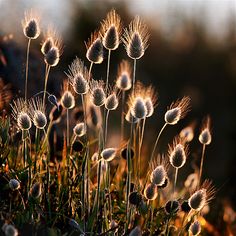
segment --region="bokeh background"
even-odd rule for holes
[[[187,168],[179,175],[182,180],[193,170],[193,161],[200,160],[201,148],[198,142],[198,134],[202,118],[208,113],[212,118],[213,143],[207,148],[204,171],[204,176],[213,180],[218,190],[217,196],[212,211],[213,215],[224,215],[221,207],[226,204],[236,208],[236,170],[236,153],[235,148],[236,140],[236,0],[126,0],[121,1],[115,0],[106,1],[98,0],[33,0],[29,1],[13,0],[0,0],[0,76],[6,83],[10,83],[14,96],[23,95],[26,40],[23,35],[21,25],[25,10],[32,8],[40,12],[42,25],[44,29],[52,23],[62,36],[64,43],[64,52],[59,66],[52,70],[49,81],[49,90],[59,97],[62,80],[65,76],[64,72],[76,55],[85,61],[86,48],[84,43],[95,29],[99,29],[101,20],[105,18],[106,14],[111,8],[115,8],[122,18],[125,27],[136,15],[140,15],[149,26],[151,36],[148,48],[144,56],[137,64],[137,79],[146,84],[152,83],[157,89],[159,100],[155,115],[148,121],[145,141],[154,142],[154,138],[164,122],[163,117],[166,108],[171,102],[184,95],[189,95],[192,100],[192,112],[177,126],[168,128],[163,135],[161,140],[160,151],[166,151],[168,144],[181,129],[192,122],[196,122],[195,138],[190,147],[191,153]],[[43,88],[43,77],[44,73],[43,58],[39,51],[42,38],[32,43],[32,49],[30,55],[30,94],[33,95]],[[111,71],[111,78],[116,79],[117,65],[123,59],[128,59],[124,48],[121,44],[119,49],[112,54]],[[95,79],[105,78],[106,59],[101,66],[95,66],[93,72]],[[112,125],[114,135],[119,125],[119,121],[117,117]],[[218,223],[220,217],[216,217],[212,220]]]

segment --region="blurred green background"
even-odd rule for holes
[[[34,8],[41,12],[41,24],[45,30],[51,22],[61,34],[64,42],[64,51],[59,66],[53,68],[49,81],[49,91],[59,96],[62,80],[65,76],[64,71],[68,70],[68,65],[77,56],[89,63],[85,59],[86,48],[84,43],[95,29],[99,29],[101,20],[105,18],[106,14],[111,8],[115,8],[120,15],[126,28],[135,15],[140,15],[149,26],[151,35],[148,48],[144,56],[137,64],[137,79],[146,84],[152,83],[157,88],[159,100],[155,115],[148,121],[146,138],[153,142],[157,132],[164,123],[163,116],[167,106],[173,101],[184,95],[190,96],[192,100],[192,112],[177,126],[167,128],[161,140],[161,151],[165,151],[175,135],[184,127],[194,120],[198,123],[195,131],[196,135],[191,147],[188,168],[179,175],[183,177],[192,172],[192,164],[196,159],[199,163],[201,148],[198,142],[198,134],[202,118],[208,113],[212,118],[213,143],[207,148],[205,163],[204,176],[213,180],[218,190],[216,202],[236,199],[236,190],[235,186],[236,174],[236,154],[234,145],[236,145],[236,2],[232,0],[187,0],[163,1],[147,0],[108,1],[72,0],[28,1],[0,0],[0,51],[6,63],[0,63],[0,76],[6,82],[11,83],[15,95],[21,95],[24,84],[24,68],[26,41],[22,32],[21,23],[26,9]],[[43,58],[39,51],[42,38],[32,43],[32,50],[30,56],[30,92],[32,96],[43,88],[43,79],[44,71]],[[111,71],[110,78],[115,79],[118,63],[123,59],[128,59],[124,48],[121,44],[119,49],[112,54]],[[106,58],[102,65],[94,66],[93,73],[95,79],[105,78],[106,66]],[[118,118],[114,124],[114,130],[120,126]],[[235,201],[231,202],[235,206]]]

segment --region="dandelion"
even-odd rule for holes
[[[148,46],[149,33],[146,24],[144,24],[142,20],[137,16],[130,24],[128,29],[125,29],[124,34],[122,39],[125,46],[126,51],[129,57],[133,59],[140,59],[144,54]]]
[[[100,106],[104,105],[104,104],[106,100],[106,95],[104,89],[104,84],[102,80],[98,81],[92,80],[90,84],[90,99],[92,103],[96,106],[100,107]]]
[[[29,113],[31,118],[33,122],[36,127],[36,128],[40,129],[44,129],[47,124],[47,119],[45,114],[45,110],[42,99],[37,98],[35,99],[31,99],[29,104]]]
[[[86,67],[83,62],[83,61],[78,58],[76,58],[69,67],[69,70],[68,77],[72,87],[74,89],[75,93],[80,95],[87,94],[87,93],[89,89],[89,82],[90,78],[89,73]]]
[[[80,137],[84,136],[86,132],[86,126],[84,122],[83,122],[76,124],[76,125],[73,129],[74,135]]]
[[[201,211],[205,205],[206,206],[215,196],[215,193],[216,191],[214,186],[213,186],[211,181],[207,180],[206,180],[199,189],[193,192],[188,200],[188,203],[191,208],[192,209],[196,211]]]
[[[201,232],[201,225],[199,221],[197,220],[195,221],[190,225],[189,230],[188,229],[190,235],[196,236],[200,234]]]
[[[157,190],[157,186],[155,184],[151,183],[147,185],[144,190],[144,195],[146,199],[151,200],[155,200],[158,194]]]
[[[199,175],[198,186],[200,186],[202,174],[204,160],[205,152],[206,145],[209,145],[211,143],[211,139],[210,124],[210,118],[208,115],[203,121],[202,130],[199,136],[199,140],[202,145],[202,150],[201,161]]]
[[[116,156],[117,152],[117,149],[113,148],[108,148],[104,149],[101,153],[101,156],[104,161],[109,162],[113,160]]]

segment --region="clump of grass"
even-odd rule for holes
[[[140,81],[136,82],[136,61],[143,58],[148,45],[149,32],[146,26],[140,18],[136,17],[122,35],[121,19],[114,9],[107,14],[106,19],[102,22],[100,31],[92,34],[90,39],[86,45],[87,49],[86,56],[90,64],[88,69],[83,61],[76,57],[69,67],[61,96],[57,99],[54,95],[47,92],[47,84],[50,68],[58,65],[62,52],[62,43],[56,32],[51,28],[46,32],[41,47],[46,67],[43,98],[36,97],[41,91],[31,98],[27,99],[27,87],[28,71],[26,75],[25,98],[19,98],[11,101],[12,113],[0,118],[0,152],[2,164],[0,168],[0,177],[5,186],[1,200],[1,215],[5,222],[1,230],[7,235],[17,235],[24,225],[31,224],[35,226],[35,231],[41,227],[52,234],[111,235],[177,235],[186,234],[197,235],[204,230],[201,219],[204,206],[208,205],[215,195],[215,188],[209,180],[201,183],[205,146],[211,144],[210,118],[205,121],[198,139],[203,147],[200,168],[188,176],[183,187],[177,180],[179,168],[183,168],[188,160],[189,144],[194,138],[194,130],[195,124],[191,124],[181,131],[179,137],[175,138],[167,154],[157,153],[157,147],[165,126],[177,125],[186,116],[190,109],[190,98],[186,96],[172,104],[163,115],[164,124],[157,136],[154,144],[145,138],[145,125],[149,117],[154,116],[157,105],[157,93],[152,85],[144,86]],[[109,82],[111,52],[118,49],[122,37],[128,57],[134,62],[133,71],[128,61],[124,60],[119,64],[115,86]],[[30,40],[39,37],[38,23],[31,15],[24,23],[24,34],[29,40],[27,54],[27,72]],[[112,137],[110,133],[111,116],[108,124],[109,115],[121,112],[121,130],[116,131],[121,141],[111,145]],[[92,73],[92,64],[101,64],[105,58],[104,50],[108,50],[107,70],[103,73],[106,80],[96,80]],[[74,124],[68,111],[73,111],[78,105],[81,113]],[[56,132],[60,130],[63,135],[62,150],[58,150]],[[15,141],[19,132],[22,136],[21,141]],[[77,96],[81,97],[81,102],[77,101]],[[120,103],[120,93],[122,93],[122,102]],[[144,153],[144,146],[149,148]],[[171,175],[174,168],[174,179]],[[72,125],[73,132],[69,131]],[[118,109],[121,103],[122,109]]]

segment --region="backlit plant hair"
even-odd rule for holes
[[[104,105],[106,99],[106,95],[104,89],[104,82],[102,80],[98,81],[92,79],[90,82],[90,99],[92,103],[96,106],[100,106]]]
[[[146,48],[147,50],[148,44],[149,34],[147,26],[143,22],[138,15],[135,18],[130,24],[128,30],[127,28],[125,29],[124,34],[122,38],[128,56],[133,59],[139,59],[144,55]]]
[[[129,62],[125,60],[121,60],[123,61],[119,64],[117,78],[116,83],[116,87],[121,90],[124,91],[126,91],[130,89],[132,85],[132,77],[131,79],[132,70],[131,66]]]
[[[201,211],[205,205],[206,206],[215,196],[216,190],[211,181],[207,180],[205,180],[201,187],[200,187],[192,193],[189,199],[188,198],[188,203],[192,210],[199,211]]]

